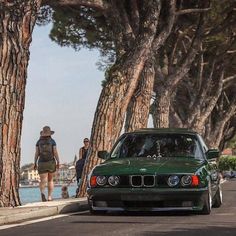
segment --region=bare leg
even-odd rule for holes
[[[54,175],[54,173],[48,173],[48,199],[49,201],[52,200],[52,194],[54,187],[53,179]]]
[[[46,201],[45,196],[45,195],[44,191],[47,183],[47,179],[48,175],[47,173],[42,173],[44,174],[40,174],[40,184],[39,184],[42,200],[42,201]]]

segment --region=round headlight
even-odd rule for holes
[[[117,186],[118,185],[120,181],[119,176],[110,176],[108,179],[108,183],[112,186]]]
[[[107,179],[106,176],[97,176],[96,181],[99,186],[103,186],[107,183]]]
[[[174,187],[174,186],[178,185],[178,184],[180,180],[178,176],[176,175],[173,175],[169,176],[169,177],[167,182],[170,187]]]
[[[182,177],[181,180],[181,185],[183,186],[187,186],[191,185],[192,181],[192,176],[188,175],[186,175]]]

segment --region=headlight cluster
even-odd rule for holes
[[[181,186],[185,187],[190,186],[198,186],[199,184],[199,180],[198,176],[194,175],[185,175],[181,177],[181,176],[176,175],[172,175],[168,177],[167,182],[168,186],[173,187],[177,186],[180,182]]]
[[[178,185],[180,180],[178,176],[176,175],[173,175],[169,176],[169,177],[167,182],[170,187],[173,187]]]
[[[106,185],[107,181],[107,178],[104,176],[97,176],[96,181],[97,185],[102,186]]]
[[[108,183],[112,186],[117,186],[119,184],[120,180],[118,176],[110,176],[108,179]]]
[[[120,177],[118,176],[92,176],[90,179],[90,186],[93,187],[100,186],[104,186],[108,184],[109,185],[113,187],[117,186],[120,182]]]

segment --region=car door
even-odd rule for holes
[[[209,178],[211,186],[212,196],[214,196],[218,188],[219,180],[220,182],[220,177],[218,167],[217,160],[215,159],[210,160],[206,158],[207,152],[209,150],[202,137],[199,134],[199,140],[203,149],[203,151],[205,155],[206,166],[209,176]]]

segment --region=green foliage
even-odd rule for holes
[[[36,24],[42,26],[49,24],[52,20],[53,11],[51,7],[47,6],[42,6],[40,9],[39,14],[38,12],[37,20]]]
[[[228,147],[234,149],[236,149],[236,134],[230,141],[227,146]]]
[[[235,1],[231,0],[227,1],[223,1],[213,0],[211,6],[211,10],[208,15],[207,19],[207,23],[206,27],[208,36],[205,41],[206,46],[208,50],[210,57],[212,53],[213,55],[217,52],[219,54],[225,51],[228,46],[229,43],[233,34],[235,34],[235,30],[236,14],[234,13],[233,6],[235,6]]]
[[[235,170],[236,170],[236,156],[224,156],[220,157],[219,163],[219,167],[220,171]]]

